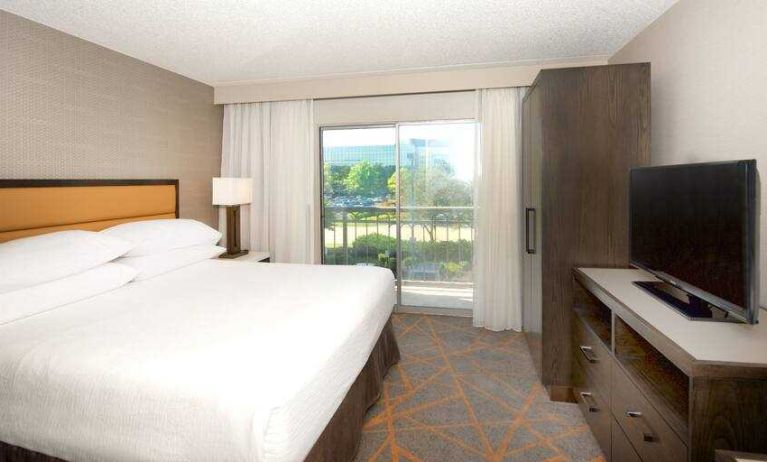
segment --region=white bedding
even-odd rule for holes
[[[367,267],[254,264],[234,261],[208,260],[41,314],[0,326],[0,441],[70,460],[302,461],[323,430],[364,365],[394,306],[393,276],[389,270]]]

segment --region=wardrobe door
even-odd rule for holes
[[[539,374],[541,373],[542,345],[542,304],[541,287],[542,283],[541,254],[542,239],[541,226],[541,195],[542,191],[541,172],[543,151],[542,140],[542,121],[540,89],[534,85],[528,93],[523,106],[523,152],[524,196],[523,245],[525,250],[523,264],[524,283],[523,290],[523,326],[534,363]]]

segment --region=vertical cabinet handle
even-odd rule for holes
[[[588,408],[588,412],[595,413],[599,412],[599,408],[594,400],[591,392],[580,392],[579,394]]]
[[[525,208],[525,232],[526,252],[529,254],[536,254],[536,208]]]

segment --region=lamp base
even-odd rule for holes
[[[233,253],[225,253],[219,256],[219,258],[226,259],[234,259],[248,254],[249,250],[240,250],[239,252]]]

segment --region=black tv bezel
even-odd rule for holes
[[[629,173],[628,197],[629,201],[628,208],[629,255],[630,265],[646,271],[662,281],[680,289],[724,310],[739,320],[751,324],[757,323],[760,309],[758,297],[759,293],[758,266],[758,245],[759,233],[757,216],[758,184],[756,159],[742,160],[651,166],[631,167]],[[744,234],[743,245],[745,284],[744,290],[746,306],[742,307],[715,295],[664,272],[653,270],[636,260],[633,254],[632,235],[632,201],[631,186],[635,171],[676,169],[703,166],[715,166],[717,165],[735,165],[744,167],[746,187],[746,196],[744,202],[741,206],[744,213]]]

